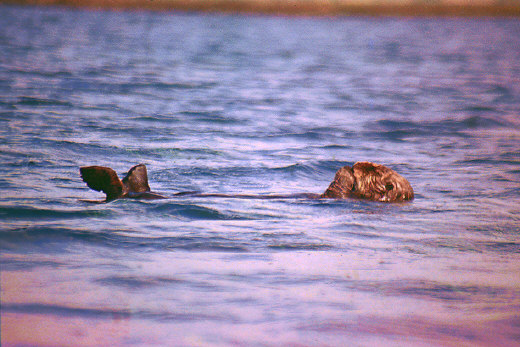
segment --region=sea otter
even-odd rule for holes
[[[369,162],[357,162],[352,167],[344,166],[336,172],[334,179],[327,189],[320,197],[325,198],[343,199],[352,197],[384,202],[398,202],[412,200],[414,197],[413,189],[408,181],[393,170],[382,165],[376,164]]]
[[[400,202],[414,199],[414,192],[409,182],[393,170],[381,165],[368,162],[357,162],[352,167],[344,166],[337,171],[333,181],[323,194],[269,195],[247,195],[205,194],[194,192],[183,192],[175,194],[175,196],[188,195],[206,197],[250,198],[267,199],[292,198],[298,197],[305,198],[325,198],[338,199],[355,198],[386,202]],[[130,169],[124,179],[120,180],[115,171],[109,167],[95,166],[81,167],[80,172],[82,179],[92,189],[105,192],[106,196],[105,203],[120,198],[155,199],[163,199],[167,197],[157,193],[151,192],[148,182],[146,166],[140,163]]]

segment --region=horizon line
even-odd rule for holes
[[[470,17],[520,17],[520,4],[515,5],[510,2],[499,4],[488,2],[468,5],[459,3],[428,3],[410,2],[398,4],[394,2],[390,3],[375,2],[363,4],[358,1],[335,0],[305,0],[301,1],[287,0],[220,0],[216,1],[192,0],[4,0],[3,3],[9,5],[36,6],[53,6],[94,9],[171,11],[213,13],[275,15],[286,16],[395,16]]]

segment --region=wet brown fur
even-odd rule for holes
[[[352,167],[346,166],[338,170],[333,181],[322,196],[324,198],[333,198],[337,199],[352,198],[358,198],[384,202],[396,202],[412,200],[414,197],[413,189],[408,181],[393,170],[382,165],[376,164],[369,162],[357,162]]]

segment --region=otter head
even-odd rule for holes
[[[411,200],[414,198],[414,193],[410,184],[407,180],[391,169],[384,166],[368,162],[357,162],[352,167],[346,166],[338,170],[333,181],[321,197],[340,199],[352,197],[385,202],[395,202]]]

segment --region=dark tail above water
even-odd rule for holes
[[[123,180],[120,180],[115,171],[109,167],[95,166],[81,167],[80,172],[82,179],[91,189],[104,192],[106,195],[106,202],[121,198],[161,199],[165,197],[155,193],[151,192],[148,183],[146,165],[140,164],[131,168]]]
[[[352,167],[346,166],[338,170],[334,179],[325,192],[321,195],[315,194],[283,195],[249,195],[201,194],[194,192],[184,192],[176,194],[176,196],[189,195],[204,197],[215,197],[272,199],[301,197],[308,198],[329,198],[336,199],[355,198],[386,202],[399,202],[412,200],[414,196],[413,188],[406,179],[387,167],[369,162],[357,162]],[[121,198],[156,199],[162,199],[167,197],[150,191],[148,183],[146,165],[140,164],[131,168],[123,180],[119,179],[116,172],[112,168],[97,166],[80,167],[81,178],[91,189],[104,192],[106,196],[106,202]]]

